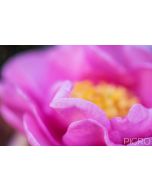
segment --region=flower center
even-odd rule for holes
[[[108,117],[111,118],[115,117],[116,116],[125,116],[128,112],[132,105],[139,102],[138,98],[135,96],[124,87],[120,86],[116,86],[112,84],[104,83],[106,82],[101,82],[96,85],[89,81],[83,81],[75,83],[74,87],[72,91],[72,97],[84,99],[94,103],[95,104],[105,111]]]

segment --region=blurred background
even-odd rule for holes
[[[0,45],[0,67],[4,64],[7,59],[16,54],[22,52],[29,50],[41,48],[46,46],[34,45]]]
[[[42,48],[46,47],[47,46],[33,45],[0,45],[0,70],[7,60],[8,59],[16,54],[26,51],[31,50]],[[17,141],[16,140],[22,145],[27,145],[27,143],[23,137],[15,133],[15,131],[6,124],[0,116],[0,146],[5,145],[3,146],[11,144],[13,145],[13,141]]]

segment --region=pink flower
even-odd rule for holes
[[[152,54],[149,49],[142,46],[61,46],[57,47],[31,52],[16,56],[5,65],[2,72],[2,77],[0,85],[0,95],[1,103],[0,110],[3,117],[10,125],[17,129],[25,135],[31,145],[152,145],[152,90],[151,86],[152,80]]]

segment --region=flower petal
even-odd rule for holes
[[[139,70],[134,71],[134,75],[136,78],[136,84],[134,88],[136,93],[140,99],[143,104],[147,107],[152,107],[152,88],[150,87],[152,82],[152,64],[150,68],[145,66],[144,67],[146,68],[137,69]]]
[[[62,117],[67,123],[68,126],[71,122],[80,120],[85,119],[93,119],[99,122],[108,128],[110,125],[110,123],[106,115],[99,107],[92,103],[88,101],[78,98],[71,98],[69,97],[71,90],[72,85],[71,83],[66,81],[61,86],[53,99],[50,104],[50,107],[56,110]]]
[[[33,114],[25,114],[23,118],[23,122],[24,128],[28,138],[30,144],[33,145],[40,145],[44,146],[51,145],[59,145],[61,144],[57,141],[56,140],[54,136],[52,136],[51,132],[50,132],[48,127],[45,125],[36,109],[33,108]]]
[[[128,140],[142,138],[151,137],[152,135],[152,109],[148,109],[143,106],[139,104],[135,105],[130,109],[130,110],[128,114],[125,118],[113,118],[111,121],[111,130],[109,133],[110,139],[115,143],[121,144],[125,144],[125,140],[128,139],[130,139]]]
[[[0,97],[1,101],[0,110],[1,115],[5,118],[6,122],[15,128],[19,129],[22,133],[23,132],[23,128],[22,123],[23,113],[28,112],[29,112],[30,108],[31,107],[33,102],[27,96],[20,88],[8,83],[1,83],[0,86]]]
[[[152,66],[152,54],[150,50],[151,49],[146,48],[143,46],[138,46],[132,45],[134,46],[126,45],[128,46],[123,46],[123,51],[125,59],[126,65],[129,69],[133,69],[144,68],[145,66],[145,64],[150,63]]]
[[[142,103],[143,104],[147,107],[152,107],[152,89],[148,87],[151,86],[152,80],[152,53],[150,49],[151,48],[145,48],[145,46],[123,46],[123,49],[125,64],[128,69],[129,72],[130,70],[130,76],[132,76],[134,81],[134,84],[132,85],[132,89],[137,95],[140,99]]]
[[[95,121],[91,119],[87,119],[85,120],[77,121],[70,124],[66,133],[63,137],[63,142],[65,145],[82,146],[92,146],[107,145],[107,142],[110,146],[110,141],[109,141],[107,132],[105,127],[104,127]]]
[[[88,50],[90,50],[90,52],[88,54],[88,59],[90,60],[90,64],[92,67],[92,72],[93,76],[90,75],[89,77],[93,80],[99,82],[97,81],[105,80],[111,82],[129,86],[130,85],[132,85],[133,81],[129,74],[128,69],[117,57],[114,52],[118,51],[119,48],[119,57],[124,57],[120,50],[122,50],[122,47],[117,47],[117,50],[115,50],[115,46],[111,46],[108,48],[103,47],[105,46],[88,46]],[[110,48],[110,52],[109,50]],[[121,81],[120,79],[121,77]]]
[[[37,95],[43,97],[44,94],[53,83],[58,80],[78,80],[91,79],[95,80],[97,79],[104,80],[104,79],[117,80],[123,76],[123,80],[125,80],[126,76],[129,81],[129,76],[127,75],[127,71],[123,64],[119,62],[114,55],[102,46],[83,46],[59,46],[47,50],[39,51],[34,51],[27,53],[22,54],[12,59],[6,63],[3,69],[2,73],[3,79],[11,82],[23,87],[31,95],[37,98],[41,98]],[[114,51],[116,47],[110,46]],[[122,49],[120,45],[119,50]]]

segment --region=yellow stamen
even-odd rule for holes
[[[72,91],[72,92],[71,96],[77,98],[81,98],[89,101],[92,102],[104,110],[109,118],[112,118],[116,116],[125,116],[128,112],[132,105],[139,102],[138,98],[135,96],[124,87],[120,86],[117,86],[103,82],[98,83],[100,84],[94,85],[92,82],[88,81],[82,81],[76,83]]]

